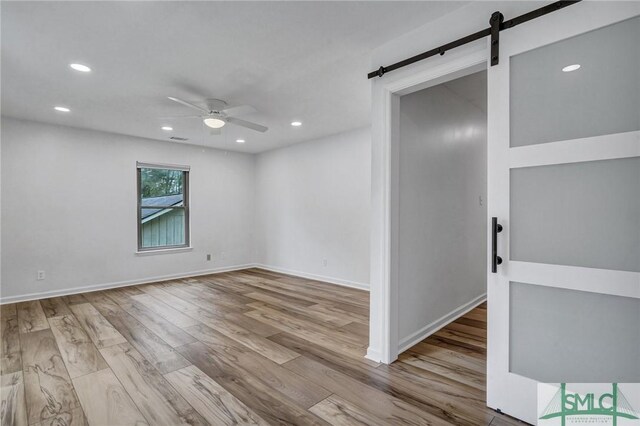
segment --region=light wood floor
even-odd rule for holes
[[[407,351],[392,365],[382,365],[363,359],[368,339],[368,292],[254,269],[1,306],[1,395],[2,425],[106,425],[249,424],[420,425],[424,424],[491,425],[517,424],[485,407],[486,307],[482,306]]]

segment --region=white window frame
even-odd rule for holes
[[[182,165],[151,163],[136,162],[136,181],[137,213],[137,254],[149,254],[163,252],[171,252],[189,250],[191,249],[190,226],[190,198],[189,183],[190,167]],[[154,206],[154,208],[184,209],[185,224],[184,226],[185,240],[185,244],[148,247],[143,247],[142,242],[142,206],[141,202],[142,198],[141,189],[141,169],[150,169],[173,170],[181,171],[183,174],[183,206]]]

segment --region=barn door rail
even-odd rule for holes
[[[503,15],[498,11],[494,12],[489,21],[490,27],[458,39],[388,66],[381,66],[376,70],[368,73],[368,80],[377,77],[381,77],[387,73],[412,64],[436,55],[443,55],[448,51],[458,47],[491,35],[491,44],[490,61],[492,66],[499,64],[499,42],[500,32],[545,15],[572,5],[582,0],[564,0],[555,2],[509,20],[505,21]]]

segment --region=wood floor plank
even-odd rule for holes
[[[290,285],[283,288],[280,283],[273,281],[268,283],[263,281],[252,279],[248,279],[251,285],[259,289],[269,291],[287,296],[305,300],[308,302],[316,303],[323,302],[329,303],[332,301],[328,298],[322,298],[317,295],[310,295],[300,291],[292,290]],[[242,277],[238,274],[238,278]]]
[[[350,403],[344,399],[336,395],[331,395],[308,410],[324,419],[333,426],[350,426],[354,425],[369,426],[376,426],[377,425],[384,426],[385,424],[364,410]]]
[[[366,385],[361,382],[303,356],[286,363],[284,366],[316,383],[322,383],[324,387],[367,412],[377,417],[387,424],[443,425],[449,425],[450,423],[431,414],[420,410],[412,405]]]
[[[479,348],[486,351],[486,339],[483,340],[482,338],[465,333],[450,329],[444,328],[434,333],[435,336],[458,342],[473,347]]]
[[[39,301],[29,301],[23,302],[17,304],[18,325],[20,334],[43,330],[49,328],[47,320]]]
[[[274,315],[270,312],[263,310],[256,310],[245,313],[245,315],[264,322],[277,328],[311,342],[317,342],[336,351],[352,357],[360,358],[364,356],[366,351],[363,347],[347,343],[336,339],[321,332],[315,330],[311,330],[300,324],[295,321],[292,321],[278,314]]]
[[[126,339],[107,320],[104,316],[100,314],[92,304],[88,303],[77,304],[71,305],[70,308],[94,344],[99,348],[103,348],[109,346],[126,342]]]
[[[28,426],[26,410],[26,404],[22,370],[1,375],[0,380],[0,424],[4,426],[14,425],[17,426]]]
[[[263,297],[263,300],[247,304],[249,306],[255,309],[262,307],[268,307],[306,319],[310,321],[314,321],[334,326],[341,327],[351,322],[351,320],[347,318],[326,313],[312,310],[306,308],[280,302],[276,299],[267,297]]]
[[[206,281],[200,281],[195,284],[185,287],[184,289],[198,295],[206,294],[207,297],[211,297],[218,301],[222,300],[230,304],[232,307],[249,303],[253,300],[235,292],[227,290],[223,290],[214,285],[213,285]]]
[[[21,335],[23,370],[28,419],[30,424],[42,422],[54,418],[62,418],[73,419],[75,410],[79,405],[73,385],[69,376],[58,348],[53,334],[50,329],[46,329]]]
[[[418,355],[438,359],[444,361],[455,362],[455,364],[472,370],[482,375],[486,374],[486,360],[464,354],[464,353],[445,348],[427,341],[423,341],[414,346],[407,351],[409,353],[414,353]]]
[[[420,376],[422,370],[396,362],[392,366],[401,365],[405,366],[392,371],[385,368],[390,366],[378,364],[365,359],[357,360],[342,356],[324,347],[304,341],[288,334],[284,333],[270,338],[278,343],[298,352],[303,356],[313,360],[387,394],[402,400],[453,424],[473,426],[480,424],[485,424],[493,418],[493,413],[486,413],[484,399],[482,392],[444,377],[428,372]],[[406,371],[412,367],[414,371]],[[423,375],[428,377],[422,381]]]
[[[41,422],[32,424],[31,426],[89,426],[83,410],[80,406],[77,408],[72,410],[71,414],[63,413],[55,417],[47,419]]]
[[[180,286],[165,284],[161,287],[163,291],[172,295],[171,300],[176,302],[176,308],[190,310],[194,305],[206,310],[215,314],[221,315],[232,312],[241,312],[247,309],[243,306],[238,306],[234,309],[226,304],[218,303],[210,299],[204,300],[197,295],[184,291],[184,282]],[[175,299],[181,299],[179,301]]]
[[[152,425],[204,425],[208,422],[195,411],[192,407],[146,359],[128,343],[103,348],[101,352],[114,373],[145,418]]]
[[[71,312],[61,297],[55,297],[53,298],[43,299],[39,301],[47,318],[60,316],[65,315],[71,315]]]
[[[487,323],[482,321],[480,321],[465,317],[464,317],[457,319],[456,322],[462,324],[478,328],[487,329]]]
[[[228,277],[222,276],[222,274],[213,274],[215,275],[203,276],[201,278],[202,280],[218,288],[235,292],[239,294],[243,294],[248,292],[253,291],[254,288],[244,283],[235,280],[232,276]]]
[[[75,317],[70,314],[62,316],[49,318],[51,329],[70,377],[73,378],[107,368],[107,365],[94,344]]]
[[[486,313],[484,313],[477,309],[475,309],[465,314],[465,318],[471,319],[482,322],[486,323],[487,321]]]
[[[110,369],[106,369],[76,378],[73,383],[90,426],[111,426],[115,425],[124,426],[132,425],[141,426],[149,424],[140,412],[128,394]]]
[[[149,294],[140,294],[130,297],[134,300],[141,303],[154,312],[177,326],[182,328],[197,325],[199,322],[183,314],[162,301]]]
[[[282,294],[268,290],[259,288],[253,288],[252,286],[252,291],[244,293],[245,296],[258,301],[263,301],[276,300],[286,304],[295,306],[304,307],[308,307],[314,305],[315,303],[310,301]]]
[[[180,307],[188,315],[196,319],[201,323],[211,327],[230,338],[261,354],[277,363],[284,363],[298,356],[299,355],[282,347],[253,332],[242,327],[232,320],[228,319],[225,315],[204,308],[197,305],[198,301],[190,299],[189,303],[184,300],[180,303]]]
[[[163,374],[185,367],[189,365],[188,361],[182,356],[172,347],[113,302],[93,300],[92,303],[95,307],[121,335],[147,359]]]
[[[239,312],[233,312],[231,313],[224,313],[224,319],[228,320],[234,324],[254,333],[259,336],[264,337],[268,337],[276,334],[280,332],[281,330],[259,321],[248,317]]]
[[[427,371],[431,371],[437,374],[446,375],[455,380],[481,390],[486,389],[486,383],[484,374],[464,367],[456,363],[422,355],[412,351],[400,354],[398,360],[403,363],[409,364]]]
[[[261,380],[275,390],[287,396],[293,400],[300,406],[308,408],[330,395],[328,391],[320,386],[309,382],[298,375],[293,373],[276,363],[243,346],[229,338],[204,325],[200,325],[187,329],[190,333],[209,346],[218,356],[237,366]]]
[[[145,286],[143,289],[145,293],[150,295],[158,300],[163,302],[169,305],[174,309],[189,317],[194,318],[188,312],[193,312],[194,308],[193,304],[165,290],[165,288],[160,286]]]
[[[306,280],[306,284],[292,283],[282,279],[257,278],[253,275],[239,270],[238,275],[253,278],[252,285],[266,288],[292,295],[296,297],[320,303],[323,301],[342,300],[343,303],[364,308],[368,308],[368,300],[361,299],[357,293],[365,293],[350,289],[346,292],[341,291],[337,292],[332,288],[330,284],[325,283],[324,288],[319,288],[310,280]]]
[[[269,306],[260,302],[251,304],[256,310],[264,313],[273,318],[278,319],[280,323],[286,324],[289,326],[295,324],[308,330],[322,334],[338,341],[343,342],[356,347],[364,347],[368,344],[368,339],[364,339],[360,337],[334,326],[320,323],[316,321],[311,321],[300,315],[295,314],[282,309]]]
[[[221,359],[205,344],[198,342],[181,347],[177,349],[199,369],[251,409],[259,416],[270,424],[315,425],[327,425],[328,423],[301,407],[284,395],[273,389],[260,380],[231,364]]]
[[[169,373],[165,376],[177,391],[182,394],[204,419],[212,425],[229,425],[233,424],[252,425],[269,425],[265,421],[234,396],[195,366],[191,366]]]
[[[434,335],[428,336],[428,341],[433,344],[437,345],[441,347],[462,353],[468,356],[476,358],[480,360],[486,360],[486,350],[482,348],[462,342]]]
[[[353,334],[360,337],[364,342],[368,342],[369,332],[369,326],[358,322],[351,322],[341,327],[342,330]]]
[[[207,309],[208,308],[214,307],[223,312],[234,312],[244,310],[244,303],[239,302],[224,294],[220,295],[214,295],[209,292],[203,287],[196,284],[191,285],[184,283],[165,285],[164,289],[179,297],[194,303],[206,304]]]
[[[121,307],[125,309],[127,313],[135,318],[147,328],[158,336],[172,347],[178,347],[195,341],[191,336],[186,333],[179,327],[173,324],[154,312],[143,304],[138,302],[131,298],[127,300],[118,302]]]
[[[368,315],[368,311],[363,313],[360,309],[347,307],[348,310],[338,308],[335,304],[324,303],[312,304],[308,309],[311,311],[323,313],[335,316],[335,317],[342,318],[351,322],[356,322],[365,325],[369,325]]]
[[[76,304],[87,303],[88,301],[85,296],[85,294],[71,294],[73,295],[61,296],[61,298],[65,304],[70,305]]]
[[[21,351],[20,345],[18,321],[16,304],[2,305],[0,315],[0,338],[1,342],[0,353],[0,375],[4,375],[10,373],[14,373],[22,370]]]
[[[487,334],[486,328],[480,328],[467,325],[461,323],[456,321],[446,326],[449,330],[462,332],[471,335],[482,338],[482,339],[486,340]]]

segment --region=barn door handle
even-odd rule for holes
[[[496,274],[497,270],[497,266],[502,263],[502,259],[497,253],[497,239],[498,235],[503,229],[502,225],[497,222],[497,217],[492,217],[492,263],[491,272]]]

